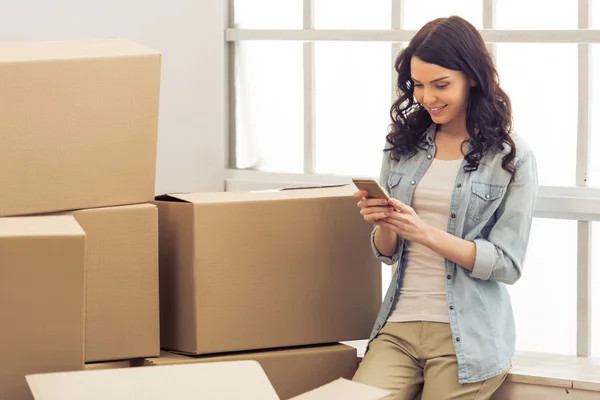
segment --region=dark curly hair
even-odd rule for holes
[[[387,137],[388,146],[392,159],[398,160],[404,155],[411,157],[420,149],[424,149],[426,130],[433,122],[427,110],[414,100],[414,90],[410,66],[411,58],[415,56],[427,63],[435,64],[447,69],[463,72],[469,80],[475,83],[470,89],[466,115],[466,126],[469,137],[470,149],[464,156],[467,161],[465,171],[469,172],[477,170],[483,156],[489,152],[503,152],[506,145],[510,149],[503,158],[502,167],[514,177],[514,160],[516,152],[516,145],[510,135],[512,131],[512,116],[510,99],[500,87],[498,75],[491,55],[477,29],[463,18],[453,16],[433,20],[422,27],[398,56],[395,62],[395,69],[398,73],[397,86],[398,98],[391,107],[390,114],[392,120]]]

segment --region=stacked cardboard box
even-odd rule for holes
[[[369,229],[357,212],[351,186],[249,193],[170,194],[154,199],[160,66],[161,55],[129,41],[108,39],[43,43],[0,44],[0,121],[0,300],[0,319],[3,329],[0,351],[4,358],[0,372],[0,398],[31,399],[24,376],[97,367],[91,363],[147,357],[147,364],[227,364],[256,359],[268,374],[281,398],[289,398],[340,377],[351,378],[356,366],[356,351],[336,342],[367,338],[380,305],[381,270],[369,247]],[[186,355],[159,357],[160,345],[165,349]],[[160,344],[159,339],[159,277],[160,281]],[[86,371],[93,377],[104,371]]]
[[[162,348],[187,356],[148,360],[150,365],[206,362],[226,359],[255,360],[260,362],[281,398],[289,398],[340,377],[351,378],[357,366],[356,349],[340,345],[320,346],[341,341],[368,338],[381,302],[381,269],[370,248],[370,230],[357,211],[352,186],[239,193],[171,194],[157,197],[159,211],[161,332]]]
[[[158,304],[158,218],[156,206],[150,203],[154,196],[159,88],[161,55],[127,40],[99,39],[57,42],[0,44],[0,184],[0,321],[3,333],[0,346],[3,361],[0,370],[0,399],[31,399],[25,379],[25,374],[83,369],[85,363],[159,355]]]
[[[226,400],[280,400],[272,384],[258,362],[247,360],[175,365],[165,365],[148,368],[135,368],[28,375],[27,380],[36,399],[43,400],[102,400],[106,399],[117,400],[143,399],[158,400],[168,399],[181,400],[203,399]],[[334,399],[355,400],[377,400],[390,399],[390,392],[341,378],[295,397],[290,400],[330,400]]]

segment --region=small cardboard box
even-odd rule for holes
[[[124,39],[91,39],[32,43],[0,43],[0,144],[0,216],[28,215],[89,208],[141,203],[152,201],[155,193],[156,162],[161,54]]]
[[[149,204],[122,206],[82,210],[71,213],[86,233],[87,239],[86,262],[86,325],[85,358],[86,363],[158,356],[160,352],[159,333],[158,262],[158,214],[156,206]]]
[[[133,399],[156,400],[195,400],[199,399],[222,400],[280,400],[258,361],[231,361],[222,362],[160,366],[149,368],[137,368],[30,375],[26,377],[35,400],[129,400]],[[391,393],[383,390],[347,380],[340,379],[291,400],[381,400]]]
[[[381,304],[381,263],[373,256],[370,244],[371,227],[364,222],[357,209],[351,186],[329,188],[286,190],[267,192],[172,194],[158,197],[156,203],[159,209],[161,332],[161,348],[192,354],[205,354],[329,343],[368,338]]]
[[[162,352],[160,358],[150,358],[145,360],[144,364],[153,366],[215,362],[253,360],[260,364],[281,399],[288,399],[341,378],[352,379],[358,365],[355,348],[337,344],[296,348],[269,350],[254,352],[243,352],[238,354],[199,356],[185,356],[166,352]]]
[[[42,216],[25,218],[0,218],[0,352],[2,359],[0,366],[0,399],[21,400],[32,399],[25,378],[25,374],[78,370],[84,367],[84,333],[85,297],[84,290],[85,268],[85,233],[72,216]]]

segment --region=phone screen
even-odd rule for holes
[[[389,199],[389,195],[385,191],[376,181],[372,180],[353,180],[356,187],[361,190],[366,190],[368,193],[367,197],[372,198]]]

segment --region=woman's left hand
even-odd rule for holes
[[[387,227],[396,233],[401,237],[407,240],[424,245],[426,245],[430,226],[423,221],[417,214],[412,207],[409,206],[396,199],[390,199],[388,203],[398,211],[392,211],[388,217],[380,221],[379,225]]]

